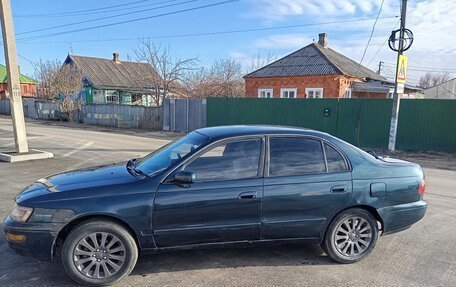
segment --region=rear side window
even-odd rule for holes
[[[325,151],[328,168],[328,172],[336,172],[347,171],[348,169],[347,165],[342,155],[332,147],[328,145],[325,142],[324,147],[325,145]]]
[[[298,137],[295,138],[291,137],[276,138],[270,138],[270,153],[269,176],[291,176],[308,174],[326,172],[325,163],[321,142],[316,140]]]

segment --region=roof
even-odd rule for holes
[[[404,83],[404,88],[408,90],[411,90],[421,92],[423,91],[423,88],[416,86],[411,85],[406,83],[405,85]],[[394,88],[395,84],[394,80],[387,80],[383,82],[383,85],[388,86],[392,88]]]
[[[233,137],[238,136],[258,135],[269,134],[305,134],[320,135],[327,134],[309,129],[294,127],[285,126],[263,125],[229,125],[227,126],[222,126],[202,128],[195,131],[210,137],[215,140],[218,139]]]
[[[389,93],[390,89],[390,87],[386,85],[384,85],[380,82],[376,81],[366,82],[358,82],[354,81],[352,84],[352,91],[355,92],[360,92],[381,93]]]
[[[373,71],[349,58],[329,48],[325,48],[317,43],[312,43],[280,59],[245,76],[244,78],[269,77],[303,76],[314,75],[320,75],[337,74],[355,77],[367,78],[377,80],[387,80]]]
[[[73,62],[77,66],[92,85],[99,87],[134,89],[141,90],[148,88],[152,88],[153,76],[156,73],[150,64],[138,62],[123,62],[125,61],[116,62],[111,59],[107,59],[74,55],[68,55],[65,63]]]
[[[7,74],[6,66],[1,64],[0,65],[0,83],[6,83],[8,79]],[[36,84],[37,82],[37,81],[33,79],[22,74],[19,75],[20,81],[20,83],[24,84],[27,83]]]

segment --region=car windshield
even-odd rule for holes
[[[198,149],[203,145],[209,141],[208,137],[197,132],[193,132],[178,140],[172,142],[153,152],[142,158],[135,161],[135,168],[143,173],[148,175],[159,172],[166,169]]]

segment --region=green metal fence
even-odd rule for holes
[[[267,99],[245,98],[208,98],[207,103],[207,126],[238,124],[271,124],[304,127],[327,132],[343,139],[358,146],[369,148],[387,148],[392,101],[383,99]]]
[[[396,147],[400,150],[421,151],[433,151],[456,152],[456,100],[439,100],[430,99],[426,100],[401,100],[399,118]]]
[[[388,145],[389,132],[392,106],[392,100],[388,99],[267,99],[245,98],[208,98],[207,103],[207,126],[238,124],[272,124],[305,127],[327,132],[358,146],[366,148],[377,148],[386,149]],[[456,152],[456,100],[401,100],[400,111],[396,148],[400,150],[419,151],[433,151]]]

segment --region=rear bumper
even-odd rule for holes
[[[14,241],[7,239],[9,247],[16,253],[20,255],[32,257],[44,261],[52,262],[54,246],[57,233],[52,230],[56,227],[55,224],[41,224],[38,226],[34,224],[30,225],[26,223],[17,223],[7,218],[4,222],[3,227],[5,234],[21,235],[25,235],[25,240],[21,241]]]
[[[422,219],[425,215],[427,209],[428,203],[423,200],[415,202],[376,209],[383,220],[383,235],[394,233],[408,228],[415,223]]]

